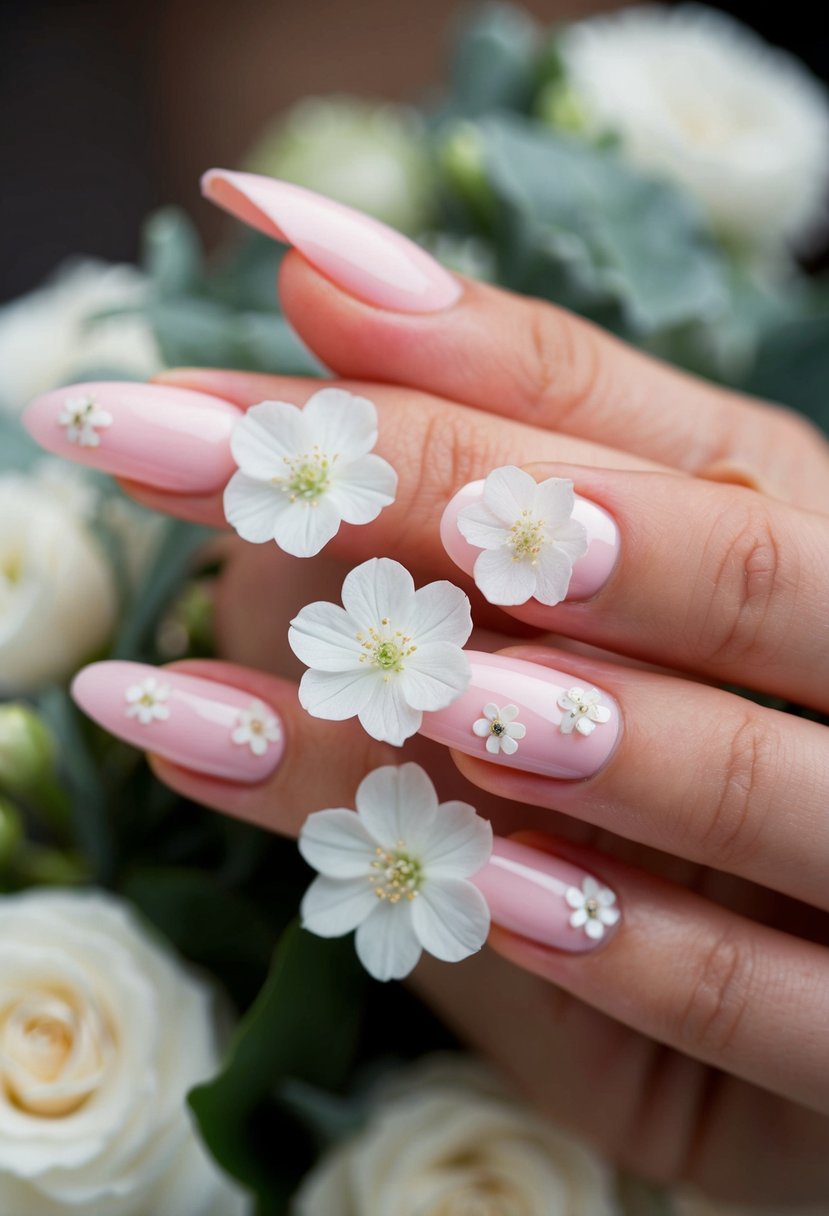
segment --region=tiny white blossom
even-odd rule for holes
[[[616,895],[612,890],[600,884],[591,876],[585,876],[581,888],[571,887],[565,891],[565,901],[573,910],[569,920],[570,925],[575,928],[583,928],[586,935],[591,939],[598,940],[604,936],[607,927],[615,925],[619,920],[621,915],[616,903]]]
[[[287,640],[297,657],[311,669],[301,677],[299,702],[312,716],[339,721],[356,715],[367,733],[378,740],[400,745],[420,728],[423,712],[445,708],[467,688],[471,676],[468,660],[462,649],[472,629],[469,599],[459,588],[446,581],[434,582],[416,590],[411,576],[403,566],[388,558],[374,558],[353,569],[342,583],[342,606],[320,601],[304,607],[292,622]]]
[[[139,684],[128,687],[125,693],[125,698],[128,703],[126,713],[128,717],[137,717],[141,725],[150,725],[154,720],[163,721],[170,717],[170,706],[166,703],[171,691],[170,687],[159,682],[155,676],[149,676]]]
[[[267,752],[269,744],[278,742],[281,738],[281,731],[276,718],[260,700],[253,700],[247,710],[239,711],[239,721],[231,736],[233,743],[240,745],[247,745],[255,756],[262,756]]]
[[[522,604],[531,598],[552,606],[564,599],[571,579],[573,565],[588,549],[587,531],[583,524],[572,518],[575,502],[573,483],[567,479],[553,477],[539,484],[526,472],[510,465],[491,471],[484,484],[482,500],[460,510],[457,523],[458,529],[470,545],[483,550],[474,563],[474,580],[489,603],[504,605]]]
[[[574,730],[585,736],[592,734],[597,724],[606,723],[611,718],[610,709],[600,703],[601,694],[594,687],[588,690],[575,686],[558,698],[557,705],[565,711],[560,724],[560,731],[565,734],[570,734]]]
[[[414,968],[423,950],[444,961],[456,962],[479,950],[487,938],[490,919],[485,897],[469,879],[486,864],[492,851],[492,826],[463,801],[439,803],[433,784],[421,766],[411,763],[376,769],[361,782],[356,795],[356,813],[343,807],[310,814],[299,835],[301,856],[319,873],[301,901],[302,926],[322,937],[338,937],[356,929],[356,950],[363,965],[377,980],[402,979]]]
[[[518,749],[518,741],[524,738],[527,728],[516,720],[519,710],[516,705],[510,704],[502,708],[493,703],[488,703],[483,710],[483,716],[473,723],[473,732],[478,736],[486,739],[486,750],[491,754],[496,754],[502,751],[507,755],[513,755]]]
[[[224,510],[228,522],[242,538],[255,544],[273,541],[287,553],[300,557],[314,556],[334,537],[342,522],[358,525],[373,521],[395,498],[398,477],[390,464],[372,451],[378,439],[377,410],[372,401],[332,387],[316,392],[302,408],[280,401],[265,401],[251,408],[236,425],[231,436],[231,449],[239,470],[225,487]]]
[[[58,415],[58,423],[65,428],[67,442],[76,443],[83,447],[96,447],[100,445],[101,439],[98,431],[112,426],[113,418],[109,412],[99,407],[92,397],[69,397],[64,400],[62,412]]]

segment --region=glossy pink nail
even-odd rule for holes
[[[615,933],[621,918],[615,892],[582,869],[552,854],[508,839],[496,837],[490,862],[472,879],[486,897],[493,922],[515,934],[553,948],[576,953],[592,950]]]
[[[613,754],[620,732],[620,714],[614,699],[577,675],[511,657],[466,650],[470,662],[471,679],[466,691],[445,709],[424,714],[420,734],[487,761],[560,779],[584,779],[596,773]]]
[[[573,517],[586,528],[588,547],[586,554],[574,563],[566,597],[567,601],[588,599],[598,592],[612,573],[619,555],[619,528],[610,514],[592,501],[576,495]],[[445,550],[458,567],[472,576],[475,563],[482,551],[468,542],[458,529],[458,515],[464,508],[482,502],[484,480],[478,480],[465,486],[455,494],[446,507],[441,520],[440,533]]]
[[[109,732],[144,751],[155,753],[185,768],[238,783],[253,784],[265,779],[279,766],[284,750],[284,729],[275,711],[247,692],[221,683],[182,673],[131,662],[111,661],[96,663],[81,670],[72,684],[72,695],[80,708]]]
[[[319,271],[342,290],[371,305],[393,311],[418,313],[442,310],[454,304],[462,292],[457,280],[417,244],[374,219],[299,186],[259,175],[211,169],[202,178],[202,193],[210,200],[249,225],[282,242],[292,245]]]
[[[237,468],[230,451],[230,434],[241,412],[222,399],[191,390],[131,382],[92,382],[72,385],[41,396],[29,405],[22,419],[33,438],[48,451],[82,464],[161,489],[190,494],[210,494],[223,488]]]

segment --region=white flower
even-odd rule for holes
[[[336,535],[341,523],[364,524],[373,520],[395,499],[397,475],[387,461],[371,452],[377,441],[377,413],[373,402],[333,387],[316,392],[301,409],[285,402],[267,401],[252,407],[236,425],[231,436],[232,453],[240,470],[231,479],[224,493],[225,517],[243,539],[255,543],[275,542],[285,551],[297,557],[313,557]]]
[[[199,1142],[185,1104],[188,1089],[214,1074],[220,1062],[212,993],[203,981],[186,972],[170,952],[146,932],[126,905],[106,893],[37,891],[3,896],[0,906],[0,1211],[13,1216],[100,1216],[242,1216],[246,1203],[219,1171]]]
[[[505,466],[490,473],[485,482],[481,502],[472,504],[459,512],[457,524],[459,531],[471,545],[484,550],[475,560],[474,577],[477,586],[490,603],[504,605],[522,604],[532,597],[547,605],[555,605],[566,597],[574,562],[588,551],[586,527],[571,517],[575,504],[573,482],[555,477],[538,484],[527,472],[512,466]]]
[[[65,502],[39,484],[36,478],[15,474],[0,475],[0,693],[28,691],[68,676],[108,640],[116,619],[117,597],[114,575],[103,551],[82,519],[78,518]]]
[[[518,740],[523,739],[526,733],[526,727],[515,720],[519,712],[518,706],[511,704],[500,709],[495,703],[488,703],[483,710],[484,716],[473,723],[473,731],[477,736],[486,738],[486,751],[494,755],[501,751],[508,755],[514,754],[518,749]]]
[[[0,308],[0,366],[3,372],[0,387],[0,410],[16,414],[33,398],[60,385],[110,377],[144,380],[164,366],[149,324],[142,312],[148,293],[148,280],[134,267],[84,259],[64,266],[46,285]]]
[[[557,705],[565,711],[560,724],[560,733],[569,734],[574,730],[585,736],[592,734],[597,724],[606,723],[610,718],[610,709],[600,703],[601,694],[594,688],[588,690],[575,686],[558,698]]]
[[[171,690],[168,685],[161,684],[155,676],[149,676],[139,684],[129,686],[125,692],[125,699],[129,703],[125,714],[129,717],[137,717],[140,724],[149,726],[154,720],[165,721],[170,717],[170,707],[166,703]]]
[[[253,700],[247,710],[239,711],[239,723],[232,733],[232,741],[236,744],[249,746],[251,752],[256,756],[263,756],[267,751],[269,744],[280,741],[281,734],[278,722],[261,701]]]
[[[355,716],[374,739],[400,745],[420,728],[423,712],[445,708],[465,690],[471,677],[468,661],[461,648],[472,631],[469,599],[460,589],[445,581],[431,583],[416,591],[410,574],[399,563],[387,558],[374,558],[353,569],[345,578],[342,590],[343,607],[322,601],[305,606],[291,624],[288,641],[296,656],[311,669],[302,676],[299,691],[300,704],[314,716],[337,721]]]
[[[565,900],[573,910],[569,922],[572,927],[577,928],[583,927],[586,935],[591,939],[598,940],[604,936],[606,928],[615,925],[620,917],[620,912],[616,905],[616,895],[610,888],[601,885],[591,876],[587,876],[583,879],[581,889],[572,886],[565,891]]]
[[[614,1194],[613,1171],[594,1151],[538,1116],[512,1095],[485,1068],[450,1057],[423,1061],[387,1080],[370,1105],[366,1125],[321,1160],[304,1182],[295,1201],[294,1216],[486,1216],[615,1216],[621,1211]]]
[[[697,198],[720,233],[771,250],[788,241],[808,236],[824,215],[829,184],[829,110],[824,89],[795,58],[764,43],[755,33],[719,12],[698,5],[674,8],[654,4],[590,19],[571,26],[558,45],[568,79],[590,131],[615,132],[629,161],[674,180]]]
[[[91,397],[67,397],[64,401],[64,407],[58,417],[58,423],[65,428],[67,441],[81,446],[98,447],[101,441],[98,431],[112,426],[113,418],[109,412],[99,407]]]
[[[399,767],[389,766],[375,770],[361,782],[356,795],[357,813],[343,808],[311,813],[301,831],[298,844],[303,858],[320,873],[303,897],[301,912],[303,927],[323,937],[338,937],[356,929],[356,950],[363,965],[377,980],[402,979],[414,968],[424,950],[445,961],[457,962],[482,948],[489,930],[489,912],[483,894],[467,879],[486,864],[492,849],[492,828],[471,806],[456,800],[439,805],[434,787],[422,767],[409,763]]]

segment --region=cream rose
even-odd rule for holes
[[[168,950],[147,934],[128,907],[105,893],[36,891],[0,898],[0,1211],[6,1216],[66,1216],[71,1212],[91,1216],[236,1216],[247,1211],[247,1202],[220,1172],[198,1141],[184,1102],[188,1088],[215,1072],[219,1060],[211,993],[204,983],[184,971]]]
[[[611,1171],[591,1150],[545,1122],[507,1095],[490,1075],[476,1066],[443,1061],[428,1063],[398,1077],[373,1106],[365,1130],[328,1156],[306,1179],[295,1201],[295,1216],[449,1216],[581,1216],[610,1216],[617,1211]]]
[[[63,501],[33,479],[17,474],[0,475],[0,694],[31,690],[51,680],[64,678],[107,640],[115,623],[117,599],[113,572],[105,554],[81,518],[75,516]]]

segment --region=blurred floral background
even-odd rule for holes
[[[182,95],[166,118],[182,154],[168,191],[187,205],[153,209],[156,176],[133,155],[93,164],[83,132],[135,116],[130,89],[106,116],[90,102],[110,77],[83,78],[96,44],[77,26],[71,155],[79,163],[54,187],[66,210],[57,209],[35,147],[22,147],[25,126],[8,136],[11,164],[39,163],[4,200],[10,300],[0,313],[0,1209],[9,1216],[58,1216],[81,1205],[87,1216],[222,1216],[239,1212],[309,1216],[556,1216],[723,1212],[696,1196],[673,1195],[616,1171],[528,1110],[402,988],[372,985],[354,964],[349,943],[318,940],[296,929],[295,912],[308,875],[292,844],[185,803],[157,783],[138,754],[81,718],[66,690],[81,663],[103,655],[154,662],[215,653],[211,591],[221,573],[221,550],[203,529],[158,517],[130,503],[109,479],[41,457],[16,421],[33,395],[74,379],[145,378],[166,365],[203,364],[307,375],[321,370],[281,317],[273,288],[280,250],[259,235],[210,228],[195,200],[195,170],[215,161],[294,180],[375,215],[419,240],[452,269],[564,304],[638,345],[700,374],[792,406],[829,429],[829,279],[823,272],[829,192],[829,106],[816,76],[719,12],[698,8],[654,8],[551,23],[507,5],[470,10],[450,21],[452,50],[442,79],[376,80],[377,93],[408,89],[408,104],[370,97],[355,67],[326,70],[337,47],[303,36],[321,86],[312,96],[294,74],[293,99],[265,86],[280,73],[294,15],[265,62],[241,27],[227,51],[228,118],[212,127],[224,86],[215,74],[217,7],[149,6],[142,37],[166,31],[158,63],[160,94],[180,70]],[[5,49],[36,38],[41,59],[71,31],[56,6],[13,7]],[[81,236],[82,202],[102,195],[112,215]],[[117,67],[122,42],[108,39],[104,5],[90,5]],[[246,58],[250,59],[251,97],[234,97]],[[29,92],[53,104],[46,76]],[[392,62],[408,61],[403,28]],[[425,5],[426,29],[445,14]]]

